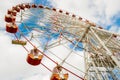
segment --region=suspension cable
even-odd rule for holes
[[[40,64],[42,65],[51,72],[53,71],[47,67],[47,66],[42,63]]]
[[[78,42],[77,42],[69,53],[60,64],[62,65],[65,61],[72,53],[73,51],[79,43],[80,39],[79,40]]]
[[[83,80],[85,80],[83,78],[72,72],[66,68],[62,67],[63,69],[69,72],[79,78]]]
[[[65,63],[77,70],[85,74],[86,73],[76,67],[65,61]],[[49,52],[60,60],[63,61],[62,59],[49,50],[46,50]]]
[[[74,73],[67,69],[63,67],[63,69],[64,69],[71,73],[77,77],[83,80],[85,80],[83,78]],[[48,56],[41,51],[39,49],[40,54],[41,53],[49,59],[56,64],[58,63],[56,62]],[[35,47],[35,45],[31,43],[33,42],[30,41],[19,31],[24,38],[34,47]],[[22,18],[21,16],[21,20],[22,22]],[[44,67],[46,66],[44,65],[43,65]],[[24,49],[26,50],[28,49]],[[21,15],[22,15],[22,14],[21,13]],[[27,51],[27,52],[28,52],[29,51]]]
[[[67,69],[62,67],[62,68],[71,73],[77,77],[83,80],[85,80],[83,78],[74,73]],[[48,56],[42,52],[42,51],[38,49],[40,53],[47,57],[49,59],[56,64],[59,64],[56,62]],[[35,46],[31,43],[33,42],[29,41],[22,33],[22,35],[34,48]]]

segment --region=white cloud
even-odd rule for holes
[[[0,80],[34,80],[32,79],[40,80],[38,79],[46,80],[50,80],[47,78],[49,78],[51,73],[45,68],[44,67],[40,65],[36,66],[29,65],[26,61],[27,55],[28,53],[24,49],[23,47],[19,45],[15,45],[11,44],[11,40],[12,40],[9,35],[5,35],[6,33],[7,32],[0,31],[0,41],[1,45],[0,46],[1,50],[0,63]],[[25,46],[28,48],[30,48],[30,45]],[[47,63],[48,65],[48,62]]]
[[[120,1],[120,0],[113,0],[115,1],[111,0],[104,0],[104,1],[106,4],[106,14],[108,17],[109,20],[109,17],[114,15],[118,13],[119,12],[120,14],[120,7],[119,9]]]
[[[110,27],[112,28],[109,29],[109,31],[114,32],[120,33],[120,27],[114,25]]]
[[[112,17],[118,13],[120,13],[120,9],[119,6],[120,0],[113,0],[115,1],[111,0],[74,0],[76,1],[72,0],[50,0],[53,6],[58,7],[56,8],[62,9],[66,11],[68,11],[80,16],[96,23],[102,26],[103,27],[107,27],[105,26],[112,23],[111,17]]]
[[[35,74],[39,74],[41,72],[37,70],[40,69],[40,66],[34,67],[30,65],[26,62],[26,58],[28,53],[20,46],[19,45],[15,45],[11,44],[11,40],[8,35],[4,35],[6,34],[2,31],[0,31],[1,35],[0,33],[0,41],[1,45],[0,46],[1,50],[0,53],[1,51],[0,62],[0,80],[18,80],[22,78],[29,77]]]

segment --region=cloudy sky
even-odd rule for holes
[[[2,2],[0,4],[0,42],[1,45],[0,46],[1,53],[0,60],[0,80],[41,80],[49,80],[50,75],[51,73],[46,69],[42,66],[35,66],[35,67],[28,64],[25,62],[27,54],[26,52],[22,47],[13,45],[10,43],[11,39],[10,35],[7,34],[5,30],[5,24],[4,17],[7,12],[7,9],[11,8],[11,7],[20,3],[31,3],[42,4],[42,5],[55,7],[59,9],[63,9],[64,10],[72,13],[82,17],[91,21],[97,24],[98,25],[103,27],[103,28],[113,32],[120,33],[120,10],[119,6],[120,4],[120,0],[82,0],[6,0],[2,0]],[[50,61],[46,59],[44,62],[46,65]],[[63,47],[59,47],[59,50],[62,51]],[[79,57],[74,55],[74,58]],[[83,62],[81,62],[81,65],[83,65]],[[52,66],[48,66],[52,68],[54,65]],[[69,80],[73,80],[71,77]],[[71,55],[70,59],[73,58]],[[68,50],[64,50],[67,52],[68,52]],[[79,76],[84,76],[80,73],[81,75]],[[51,65],[53,64],[51,63],[50,63]],[[81,58],[80,60],[82,61]],[[78,67],[80,66],[79,64]],[[59,56],[61,56],[60,54]],[[83,69],[82,67],[81,69]]]

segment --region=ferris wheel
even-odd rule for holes
[[[119,80],[120,78],[120,34],[110,32],[103,29],[102,28],[86,19],[80,17],[74,14],[69,13],[69,12],[54,8],[50,8],[46,6],[27,3],[23,3],[25,4],[19,4],[15,6],[8,10],[7,14],[5,15],[6,27],[6,31],[15,36],[13,37],[12,35],[12,44],[19,45],[20,45],[27,51],[28,55],[26,60],[28,64],[35,66],[40,65],[44,66],[44,68],[48,69],[51,73],[50,80],[75,80],[73,79],[80,80]],[[52,69],[48,66],[44,64],[43,60],[47,59],[54,64],[54,68]],[[81,60],[81,58],[84,59],[80,62],[84,61],[84,65],[76,62]],[[80,58],[76,60],[72,60],[72,58],[76,56]],[[83,66],[84,67],[84,71],[79,67]],[[81,50],[84,50],[81,52],[85,55],[80,54]]]

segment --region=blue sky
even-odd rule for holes
[[[50,6],[50,2],[47,0],[32,0],[32,3],[45,5],[46,6]]]
[[[62,9],[64,10],[75,14],[91,21],[97,24],[98,25],[103,27],[103,28],[113,32],[119,33],[120,35],[120,7],[119,9],[120,1],[118,0],[114,0],[114,6],[113,4],[113,0],[6,0],[8,1],[3,1],[0,5],[1,9],[0,10],[0,32],[0,43],[1,53],[0,60],[1,58],[0,64],[1,62],[0,71],[0,80],[35,80],[33,79],[39,80],[41,77],[41,80],[49,80],[50,75],[51,73],[46,69],[42,66],[38,66],[34,67],[27,64],[26,64],[25,60],[27,55],[25,50],[21,47],[19,46],[11,45],[10,41],[11,41],[12,38],[10,36],[12,35],[5,32],[5,25],[4,16],[9,8],[20,3],[30,3],[41,4],[45,6],[54,7],[59,8],[57,9]],[[78,59],[82,62],[79,66],[78,64],[81,62],[73,61],[73,63],[76,62],[75,66],[76,65],[82,69],[85,70],[80,65],[83,65],[83,63],[81,59]],[[63,57],[62,51],[63,47],[57,47],[60,49],[54,48],[60,52],[61,50],[61,54],[58,55],[62,57]],[[53,63],[50,63],[50,66],[51,70],[55,65]],[[47,64],[49,60],[44,60],[44,62],[48,67],[49,65],[49,64]],[[73,76],[68,80],[72,80],[76,78]],[[30,17],[29,19],[28,17],[28,21],[32,19],[34,17]],[[65,50],[67,54],[70,51],[66,50]],[[27,45],[29,48],[30,50],[31,48],[31,46]],[[75,58],[79,57],[74,55],[73,57]],[[51,50],[52,51],[56,53],[57,53],[57,51]],[[70,55],[70,59],[67,60],[71,61],[71,57]],[[81,73],[78,73],[82,75],[79,76],[83,76]],[[52,57],[54,56],[49,55]],[[81,52],[80,52],[81,54],[83,53]],[[72,70],[74,70],[73,68]],[[77,72],[76,70],[75,72]],[[21,54],[22,53],[24,54]]]

